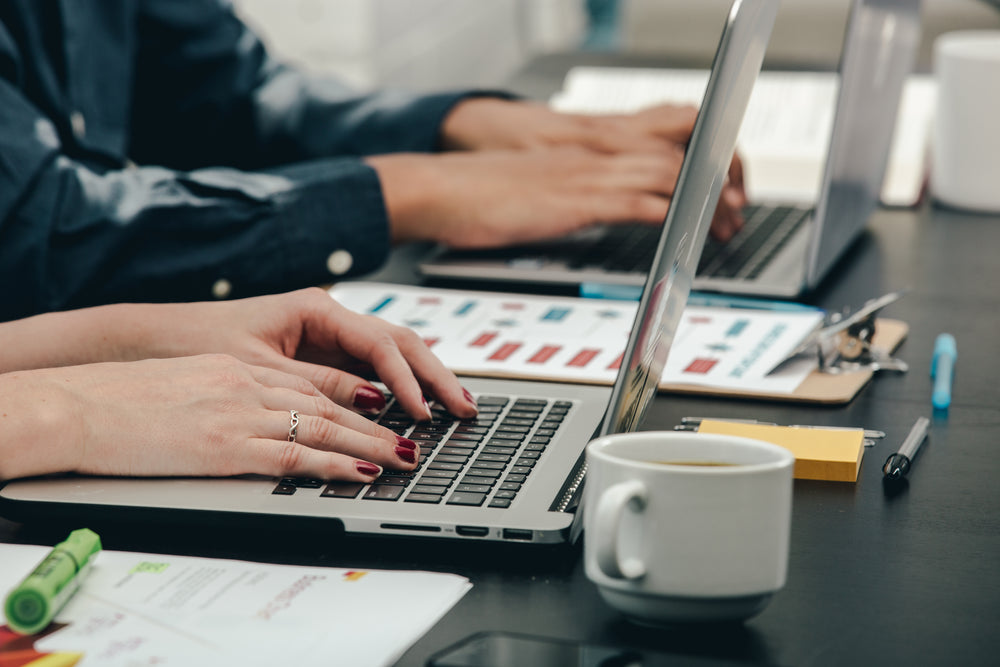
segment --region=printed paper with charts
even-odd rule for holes
[[[335,285],[329,292],[338,302],[352,310],[374,315],[417,332],[446,366],[459,374],[609,384],[614,382],[637,308],[637,302],[440,289],[378,283],[350,282]],[[687,307],[675,338],[660,385],[684,384],[773,393],[792,393],[816,366],[815,359],[790,364],[771,376],[766,375],[822,322],[823,312],[779,312],[731,308]]]

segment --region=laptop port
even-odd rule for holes
[[[461,536],[486,537],[489,531],[487,527],[479,526],[460,526],[456,526],[456,533]]]
[[[504,539],[524,541],[532,541],[532,530],[504,528],[502,534]]]

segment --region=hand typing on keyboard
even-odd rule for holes
[[[379,388],[342,368],[361,364],[371,368],[395,395],[393,413],[421,423],[434,419],[425,394],[458,418],[474,420],[478,412],[473,398],[412,331],[346,310],[320,289],[217,303],[161,304],[124,304],[41,315],[34,318],[0,324],[0,348],[18,351],[0,360],[0,395],[4,427],[0,432],[0,479],[60,472],[111,475],[170,476],[223,476],[250,473],[370,482],[386,471],[411,471],[419,465],[419,444],[363,416],[384,413],[387,399]]]
[[[491,248],[556,238],[595,224],[636,222],[662,224],[694,125],[696,109],[661,104],[635,113],[597,116],[559,113],[543,105],[491,98],[471,98],[458,104],[442,125],[441,143],[449,152],[431,155],[408,154],[380,155],[365,159],[379,175],[395,241],[431,240],[459,248]],[[746,203],[742,162],[735,155],[712,223],[712,236],[725,242],[744,225],[741,209]]]

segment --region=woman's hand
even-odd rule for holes
[[[303,377],[339,405],[371,415],[386,406],[383,393],[367,381],[343,368],[376,373],[413,417],[423,420],[431,417],[425,396],[436,399],[455,416],[465,418],[476,415],[474,400],[413,331],[343,308],[321,289],[313,288],[290,293],[223,302],[176,304],[122,304],[48,314],[0,325],[0,347],[19,351],[0,360],[0,372],[111,361],[127,361],[217,353],[228,354],[250,364],[271,368]]]
[[[278,476],[286,475],[371,482],[385,468],[408,470],[415,468],[418,452],[415,444],[332,402],[304,378],[269,368],[249,365],[224,354],[192,357],[98,364],[0,374],[0,479],[57,472],[141,476],[179,475],[222,476],[250,473]],[[293,442],[289,440],[293,409],[299,418]]]

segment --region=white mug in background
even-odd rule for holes
[[[634,620],[646,623],[743,620],[759,612],[785,583],[789,543],[794,457],[787,449],[768,443],[735,436],[669,432],[641,432],[606,436],[588,444],[584,510],[584,554],[586,575],[595,583],[606,602]]]
[[[1000,212],[1000,30],[969,30],[947,33],[939,37],[934,44],[934,72],[937,85],[937,103],[932,129],[930,186],[933,197],[946,205],[983,212]]]

